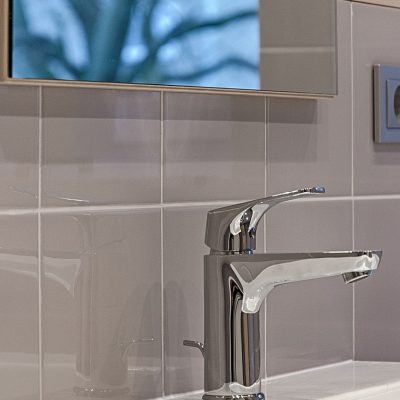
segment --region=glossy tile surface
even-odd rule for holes
[[[261,86],[264,90],[318,93],[335,93],[337,81],[336,70],[336,53],[335,48],[336,34],[335,29],[336,1],[329,0],[293,2],[289,0],[281,0],[276,2],[272,1],[259,2],[260,38],[260,74]]]
[[[117,91],[85,89],[66,89],[44,88],[43,111],[44,115],[43,126],[43,205],[50,206],[143,203],[160,202],[160,94],[155,92]]]
[[[209,251],[204,242],[207,208],[185,208],[181,209],[165,209],[164,214],[164,307],[165,349],[165,391],[167,395],[187,392],[203,388],[203,376],[204,364],[202,355],[198,350],[183,346],[182,342],[186,339],[203,342],[204,338],[203,318],[204,288],[203,258]]]
[[[165,395],[181,393],[202,389],[204,378],[203,374],[204,368],[203,357],[199,351],[182,345],[184,339],[194,340],[203,342],[204,336],[204,308],[204,255],[209,254],[210,250],[204,243],[207,212],[215,207],[189,207],[185,208],[171,208],[164,211],[164,312],[165,352]],[[265,333],[263,328],[261,333],[262,351],[262,370],[264,374],[264,341]],[[262,250],[263,233],[261,228],[259,238],[259,244]],[[262,319],[264,323],[264,309],[261,310]]]
[[[43,215],[44,277],[43,339],[44,357],[44,399],[51,399],[59,395],[73,396],[74,391],[80,395],[83,389],[108,390],[115,395],[124,393],[139,399],[153,398],[161,396],[161,288],[160,211],[119,212],[66,215]]]
[[[339,95],[336,99],[314,101],[271,99],[267,111],[265,98],[174,93],[164,94],[164,124],[161,120],[161,93],[83,89],[43,88],[43,206],[106,206],[101,213],[75,211],[43,215],[43,302],[44,400],[82,399],[80,388],[112,389],[117,398],[128,395],[139,400],[201,389],[203,385],[203,359],[196,349],[182,347],[183,339],[203,340],[203,255],[209,251],[204,242],[206,212],[213,207],[182,207],[166,205],[163,212],[163,248],[161,252],[161,158],[164,151],[164,202],[233,201],[264,196],[265,186],[270,194],[312,185],[325,185],[329,196],[350,196],[352,156],[350,18],[354,10],[354,194],[400,194],[400,147],[372,144],[372,65],[376,62],[399,65],[399,10],[338,0],[339,22]],[[275,289],[269,296],[265,324],[267,373],[273,375],[350,359],[352,355],[352,287],[344,285],[341,277],[287,285]],[[0,216],[0,381],[2,385],[0,400],[39,400],[37,216]],[[356,358],[363,360],[400,361],[400,327],[397,252],[400,221],[400,200],[355,200],[355,247],[384,249],[381,270],[355,287],[356,325]],[[39,121],[39,89],[0,86],[0,208],[36,207],[38,191]],[[328,201],[304,201],[280,206],[270,211],[266,225],[268,251],[284,252],[352,249],[352,201],[336,199]],[[270,380],[267,400],[368,399],[384,387],[393,391],[400,377],[400,364],[355,363]],[[120,212],[112,211],[115,204],[155,203],[156,209]],[[263,250],[262,231],[258,235],[258,250]]]
[[[400,43],[398,39],[400,32],[400,26],[398,22],[400,18],[400,9],[396,9],[353,3],[354,15],[354,41],[353,45],[354,51],[354,164],[355,194],[395,194],[400,192],[400,144],[374,144],[373,139],[373,77],[372,73],[374,64],[400,65]]]
[[[342,277],[336,277],[288,284],[275,288],[267,298],[267,350],[266,359],[268,376],[345,360],[352,358],[352,286],[344,284]],[[352,250],[352,201],[323,201],[305,200],[278,205],[269,211],[266,223],[266,240],[268,252],[294,252],[346,250]]]
[[[165,98],[165,121],[164,125],[165,141],[165,157],[164,200],[168,202],[247,199],[262,196],[264,192],[265,158],[265,99],[252,97],[174,93],[166,93]]]
[[[355,313],[356,359],[360,360],[383,361],[400,361],[400,313],[398,309],[398,304],[400,300],[399,283],[400,278],[399,259],[400,215],[400,200],[382,200],[355,201],[355,244],[357,248],[366,247],[373,249],[379,249],[383,251],[382,260],[379,270],[364,284],[356,287],[355,294]]]
[[[316,2],[311,1],[293,2],[289,0],[281,0],[277,2],[259,2],[260,35],[260,73],[261,87],[267,90],[314,93],[336,93],[337,78],[336,73],[336,34],[335,17],[336,13],[335,6],[336,1],[324,0]]]
[[[340,0],[338,4],[338,37],[339,95],[333,99],[323,100],[269,99],[268,134],[267,148],[268,160],[267,188],[269,194],[277,193],[304,187],[319,185],[326,187],[329,195],[349,195],[351,191],[351,69],[350,34],[351,20],[350,9],[351,5],[348,1]]]
[[[27,207],[37,207],[37,202],[39,135],[39,92],[37,88],[20,87],[0,86],[0,207],[6,208]]]
[[[27,216],[0,217],[0,360],[0,383],[1,387],[0,400],[39,400],[39,394],[39,312],[38,305],[39,293],[37,239],[37,215]]]

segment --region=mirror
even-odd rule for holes
[[[11,21],[9,29],[9,78],[16,79],[53,80],[126,83],[206,88],[306,93],[332,95],[337,93],[336,60],[336,0],[56,0],[10,0]]]

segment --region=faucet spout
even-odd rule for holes
[[[343,275],[345,282],[351,283],[369,275],[378,268],[381,257],[381,251],[345,251],[334,252],[279,254],[212,254],[205,256],[205,341],[204,345],[205,365],[205,400],[214,400],[219,397],[228,400],[236,399],[249,400],[259,400],[263,398],[261,391],[260,358],[260,334],[259,311],[263,301],[274,287],[288,283]]]
[[[347,251],[345,252],[309,253],[301,254],[291,254],[277,255],[271,254],[265,255],[265,261],[257,261],[252,263],[232,262],[230,267],[238,279],[243,290],[243,295],[242,312],[247,313],[253,313],[258,312],[263,301],[273,288],[279,285],[301,281],[342,275],[346,283],[352,283],[369,276],[378,266],[381,255],[381,253],[372,251],[364,252],[355,252]]]

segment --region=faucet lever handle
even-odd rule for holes
[[[300,189],[242,203],[236,204],[221,208],[209,211],[207,217],[206,235],[205,244],[215,252],[229,252],[252,253],[256,246],[256,233],[258,224],[263,215],[272,207],[280,203],[303,197],[311,196],[325,193],[325,187],[316,187]]]
[[[204,344],[198,341],[186,340],[184,340],[183,343],[184,346],[196,348],[200,350],[204,358],[205,350]]]

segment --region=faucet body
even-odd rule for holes
[[[200,342],[185,341],[185,345],[199,348],[203,353],[205,361],[205,389],[204,400],[225,399],[260,400],[264,398],[261,388],[260,361],[260,321],[259,311],[263,301],[271,290],[276,286],[292,282],[342,275],[346,283],[352,283],[368,276],[378,267],[382,252],[374,251],[356,251],[282,254],[253,254],[256,247],[256,234],[259,221],[268,210],[281,202],[325,193],[324,187],[314,187],[281,194],[213,210],[208,213],[205,242],[211,250],[204,260],[205,292],[205,318],[204,347]]]
[[[286,283],[325,277],[344,275],[345,279],[361,279],[377,268],[380,257],[379,252],[327,252],[325,253],[264,254],[212,254],[205,256],[205,341],[204,345],[205,365],[205,398],[226,398],[239,397],[247,399],[262,398],[260,367],[260,338],[259,309],[267,294],[275,287]]]

